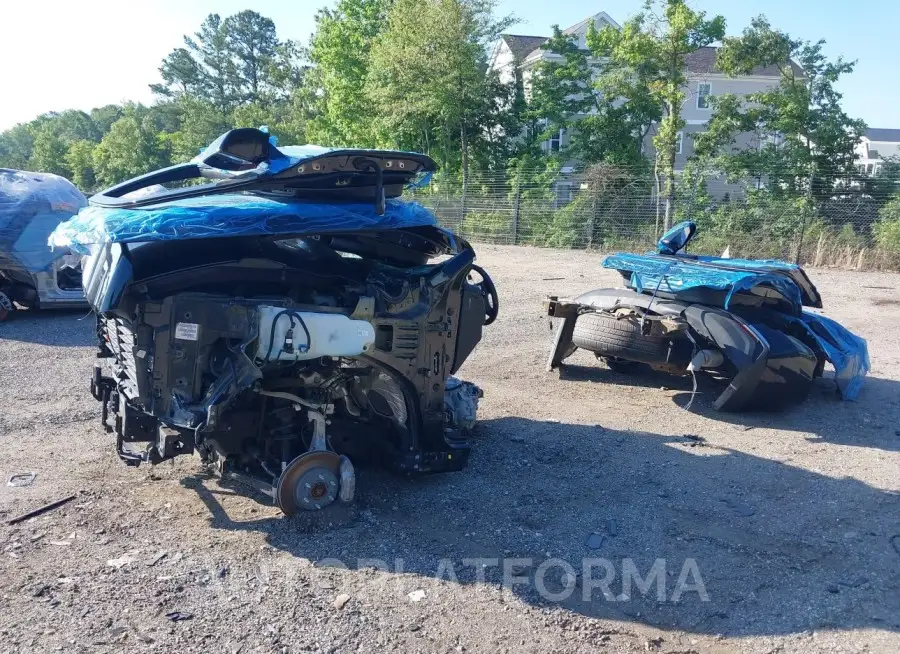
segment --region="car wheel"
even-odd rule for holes
[[[599,313],[586,313],[579,316],[574,327],[572,341],[577,347],[591,351],[608,359],[617,359],[632,362],[658,363],[667,361],[668,345],[666,339],[642,335],[639,320],[631,318],[620,319]]]

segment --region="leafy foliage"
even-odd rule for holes
[[[675,196],[675,159],[677,148],[677,134],[685,125],[680,113],[685,99],[686,72],[685,61],[688,55],[723,38],[725,29],[725,19],[720,15],[707,20],[705,13],[692,10],[684,0],[661,0],[657,3],[647,0],[643,11],[628,21],[621,31],[609,26],[591,36],[593,48],[597,53],[608,57],[614,66],[628,72],[660,107],[663,115],[652,141],[656,152],[656,164],[665,181],[665,227],[670,226]]]
[[[772,193],[789,196],[807,193],[820,202],[834,193],[835,180],[844,180],[846,187],[856,178],[854,149],[866,127],[862,121],[851,119],[840,107],[841,96],[834,88],[840,76],[853,72],[854,64],[843,60],[828,61],[823,53],[823,41],[813,43],[793,39],[788,35],[772,28],[764,18],[758,17],[740,37],[726,39],[717,59],[723,71],[731,75],[749,74],[757,66],[776,67],[780,78],[778,85],[740,98],[733,95],[722,95],[713,99],[715,110],[706,132],[697,136],[694,147],[700,156],[711,158],[734,179],[747,178],[765,179]]]

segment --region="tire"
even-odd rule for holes
[[[572,341],[578,347],[606,357],[649,363],[658,363],[667,361],[668,341],[658,337],[650,337],[642,335],[639,321],[631,318],[620,319],[599,313],[586,313],[578,316],[573,332]]]

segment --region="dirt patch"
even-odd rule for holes
[[[857,403],[840,403],[829,380],[818,382],[807,404],[785,414],[724,415],[711,409],[718,388],[703,379],[691,412],[681,410],[691,390],[690,380],[655,374],[623,375],[608,370],[586,353],[576,352],[562,375],[544,372],[551,327],[540,309],[544,294],[572,294],[619,282],[617,274],[602,270],[598,254],[481,245],[478,261],[493,274],[501,297],[501,314],[460,374],[486,391],[471,466],[459,473],[416,479],[396,478],[371,467],[360,469],[357,504],[346,510],[287,520],[261,499],[203,474],[196,458],[139,470],[123,466],[114,455],[114,438],[99,427],[99,407],[87,393],[93,361],[92,322],[72,315],[36,314],[0,326],[0,473],[38,472],[29,488],[0,487],[0,517],[11,517],[75,491],[78,499],[33,521],[0,528],[0,649],[13,652],[56,651],[304,652],[308,651],[717,652],[900,651],[900,480],[900,342],[895,335],[899,310],[890,304],[871,310],[883,287],[900,287],[900,275],[813,270],[809,274],[825,299],[825,312],[868,340],[874,370]],[[694,562],[709,601],[688,587],[675,602],[674,592],[689,560]],[[633,583],[625,594],[623,576],[649,578],[661,560],[660,574],[644,593]],[[604,560],[613,568],[608,597],[593,584],[604,577]],[[505,590],[504,565],[526,581]]]

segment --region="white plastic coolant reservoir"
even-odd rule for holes
[[[352,319],[342,314],[286,310],[282,307],[259,306],[259,345],[255,358],[263,360],[302,360],[313,359],[323,356],[357,356],[369,350],[374,343],[375,333],[373,326],[368,321]]]

